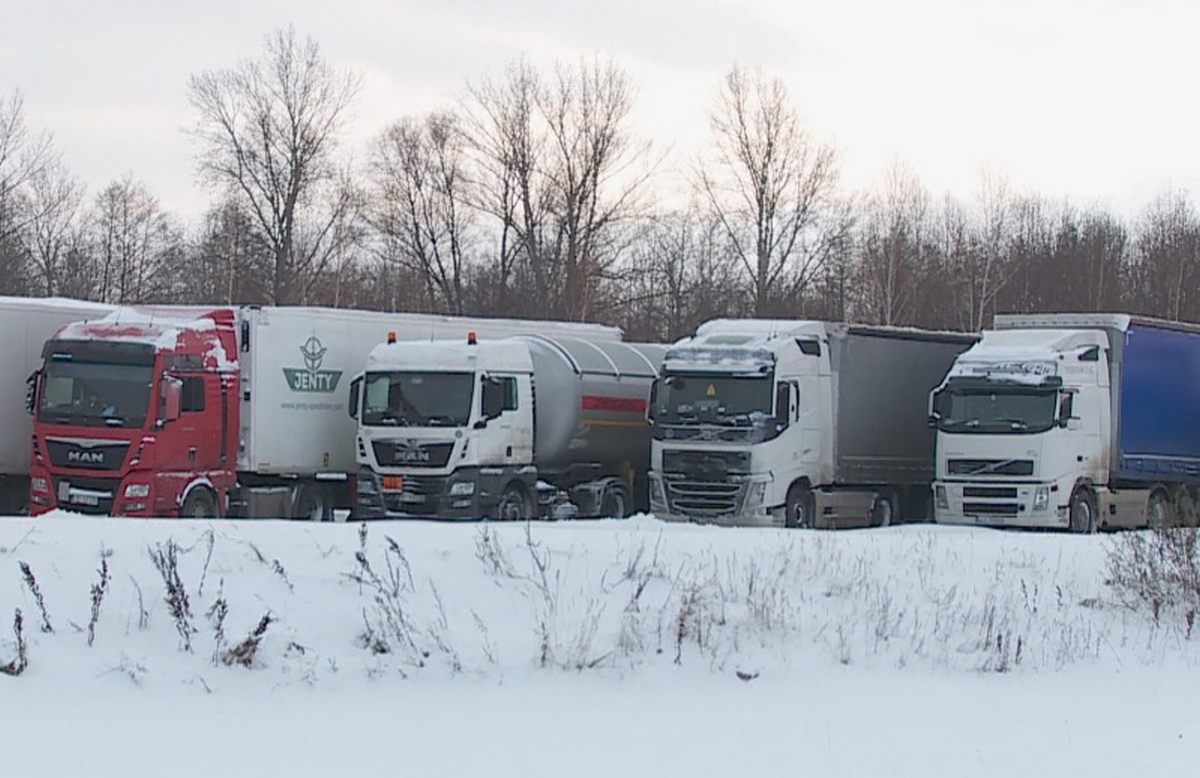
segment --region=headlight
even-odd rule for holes
[[[449,494],[452,497],[470,496],[474,494],[476,484],[472,481],[460,481],[455,483],[450,487]]]
[[[135,499],[148,497],[150,493],[150,486],[147,484],[129,484],[124,491],[124,497],[127,499]]]
[[[943,510],[949,510],[949,502],[946,488],[942,485],[935,485],[935,495],[937,507]]]
[[[1044,510],[1048,507],[1050,491],[1048,486],[1038,486],[1035,493],[1033,509],[1036,511]]]
[[[31,491],[40,494],[49,494],[48,480],[43,477],[34,477],[30,479]]]

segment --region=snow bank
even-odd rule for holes
[[[651,519],[523,525],[378,523],[366,527],[278,522],[106,521],[59,517],[0,521],[0,664],[16,652],[9,626],[14,607],[23,610],[29,665],[23,676],[0,678],[0,749],[7,774],[131,774],[580,775],[845,774],[849,775],[1182,773],[1200,754],[1188,725],[1196,691],[1197,643],[1182,618],[1149,619],[1112,604],[1102,581],[1106,539],[925,526],[839,534],[664,525]],[[182,628],[165,601],[165,585],[147,550],[167,551],[173,541],[190,614]],[[225,660],[269,613],[272,619],[248,668]],[[87,636],[102,558],[110,576],[89,648]],[[41,611],[17,565],[30,565],[54,632],[40,632]]]

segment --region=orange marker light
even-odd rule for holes
[[[397,334],[393,331],[389,331],[387,334],[387,344],[395,344],[397,341]]]
[[[468,345],[477,345],[477,333],[471,330],[468,334]]]

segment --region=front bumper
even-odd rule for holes
[[[1036,482],[937,481],[933,486],[934,520],[941,524],[976,526],[1063,529],[1069,526],[1068,506],[1059,504],[1062,496],[1055,483]]]
[[[364,519],[408,518],[475,519],[482,515],[481,504],[481,492],[478,482],[467,474],[457,474],[447,476],[403,475],[400,489],[383,489],[383,476],[364,470],[358,473],[356,507],[354,517]],[[472,483],[472,492],[468,494],[452,494],[451,490],[459,483]]]

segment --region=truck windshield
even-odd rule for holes
[[[368,373],[365,380],[362,423],[369,426],[465,426],[470,416],[475,379],[473,373],[442,373],[387,372],[383,373]]]
[[[1014,388],[999,389],[956,389],[944,391],[937,399],[938,426],[942,431],[958,433],[1038,433],[1048,431],[1055,423],[1057,393],[1054,389]]]
[[[49,361],[46,365],[38,417],[40,421],[53,423],[135,428],[144,427],[147,418],[154,370],[150,365],[121,364],[65,361]]]
[[[750,425],[758,418],[770,417],[772,413],[773,376],[766,374],[762,376],[746,377],[723,375],[675,374],[666,376],[660,382],[656,392],[654,414],[657,422],[670,424],[705,423],[743,424]]]

